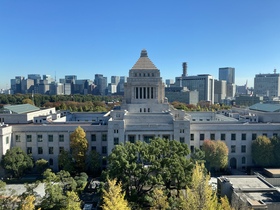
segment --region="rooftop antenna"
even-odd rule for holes
[[[273,72],[274,72],[275,75],[276,73],[276,69],[275,67]]]
[[[56,82],[56,70],[55,72],[55,84]]]

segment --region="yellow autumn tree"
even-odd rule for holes
[[[67,191],[66,196],[66,206],[61,210],[80,210],[81,208],[81,199],[80,201],[79,197],[76,192],[72,191]]]
[[[35,203],[35,197],[32,195],[28,195],[23,201],[21,206],[20,209],[21,210],[34,210],[35,208],[34,201]]]
[[[88,142],[86,138],[86,134],[84,130],[79,125],[74,132],[70,134],[70,146],[72,154],[73,159],[74,157],[75,162],[75,166],[76,166],[78,170],[83,171],[85,170],[85,167],[86,153],[88,149]]]
[[[130,210],[127,200],[124,199],[125,195],[125,193],[122,193],[122,189],[121,184],[122,183],[116,184],[116,179],[112,180],[109,180],[108,178],[108,189],[103,189],[103,198],[104,204],[102,205],[102,209],[107,210]]]
[[[202,164],[196,163],[195,167],[193,169],[191,187],[186,189],[186,192],[181,192],[180,196],[179,201],[181,208],[181,209],[188,210],[221,210],[221,206],[218,201],[218,199],[215,192],[210,184],[209,185],[210,176],[211,175],[207,174],[205,169],[204,164]]]
[[[167,197],[164,193],[162,189],[156,188],[153,192],[152,197],[153,201],[152,199],[152,205],[151,203],[152,207],[149,209],[154,210],[164,210],[169,208],[168,198]]]

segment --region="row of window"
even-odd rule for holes
[[[137,73],[139,74],[135,73],[134,72],[134,77],[138,77],[136,76],[141,77],[143,76],[144,77],[148,76],[147,77],[153,76],[151,77],[154,77],[154,73],[149,74],[151,73]]]
[[[43,136],[42,134],[38,134],[37,137],[37,142],[43,142]],[[34,136],[30,135],[26,135],[26,141],[28,142],[32,142],[33,139],[31,138]],[[64,142],[64,135],[62,134],[61,133],[58,137],[59,142]],[[54,136],[52,135],[48,135],[48,142],[53,142],[54,140]],[[20,138],[21,136],[20,135],[16,135],[15,138],[16,142],[21,142],[21,138]],[[102,141],[107,141],[107,134],[102,134]],[[91,137],[91,141],[96,141],[96,134],[92,134]],[[118,133],[118,130],[116,129],[115,128],[114,133]],[[6,141],[7,145],[9,142],[10,141],[6,139],[7,143]]]
[[[44,148],[42,147],[37,147],[37,154],[41,154],[40,155],[44,154]],[[50,155],[54,154],[54,147],[48,147],[48,154]],[[32,154],[34,152],[32,147],[27,147],[27,154]],[[102,146],[102,154],[107,154],[107,146]],[[59,155],[64,149],[64,147],[59,147]],[[96,146],[92,146],[91,149],[92,151],[96,151]]]
[[[220,136],[220,140],[226,140],[226,135],[225,133],[221,133]],[[241,136],[241,140],[247,140],[247,135],[246,133],[242,133]],[[201,133],[200,135],[199,133],[199,138],[201,141],[205,140],[205,134]],[[216,135],[214,133],[210,133],[210,138],[211,140],[215,140],[216,139]],[[231,140],[236,140],[236,134],[234,133],[229,134],[231,135]],[[252,133],[251,139],[254,140],[257,138],[257,134],[256,133]],[[194,139],[194,134],[190,134],[190,140],[193,141]],[[261,135],[266,136],[267,136],[267,133],[264,133]],[[277,133],[274,133],[273,136],[277,137]],[[181,134],[181,131],[180,132]]]

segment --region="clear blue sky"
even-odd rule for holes
[[[23,76],[27,78],[27,74],[51,74],[54,78],[55,72],[57,79],[64,78],[64,75],[77,75],[78,79],[94,79],[94,74],[98,73],[108,77],[108,82],[111,75],[128,76],[128,72],[140,56],[140,52],[143,48],[147,49],[149,57],[160,70],[163,79],[172,79],[182,74],[182,62],[188,62],[188,75],[210,74],[218,78],[218,67],[236,67],[236,84],[243,85],[248,78],[249,86],[253,86],[253,77],[259,73],[273,73],[273,68],[280,69],[280,0],[274,0],[147,0],[74,0],[0,0],[0,88],[10,87],[10,80],[16,76]]]

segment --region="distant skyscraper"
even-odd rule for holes
[[[96,85],[95,92],[94,90],[95,94],[102,95],[106,95],[107,83],[107,77],[103,77],[103,75],[101,74],[95,74],[94,84]]]
[[[170,85],[174,84],[174,80],[172,79],[166,79],[165,82],[166,87],[170,87]]]
[[[229,67],[225,67],[223,68],[219,68],[219,80],[224,80],[228,82],[226,83],[230,83],[235,84],[235,68]]]
[[[280,74],[276,73],[272,74],[261,74],[255,75],[254,82],[254,94],[261,96],[277,97],[280,96]]]

